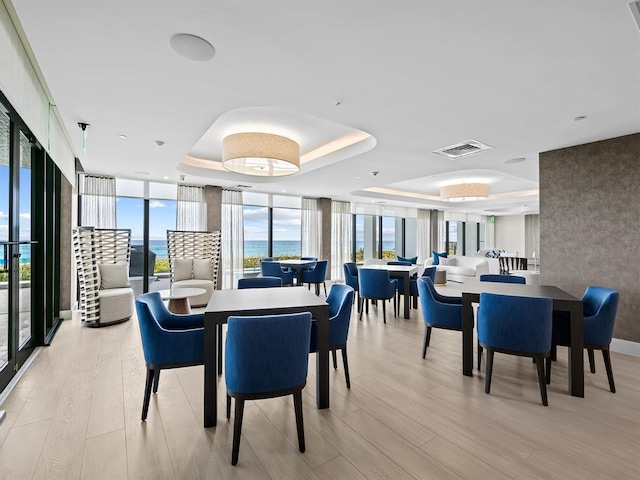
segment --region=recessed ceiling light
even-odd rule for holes
[[[357,179],[358,179],[362,178],[359,176],[354,177]]]
[[[165,143],[166,142],[159,140],[157,140],[153,142],[157,145],[157,146],[162,147]]]
[[[169,178],[168,176],[163,176],[162,178],[166,180],[170,179]]]
[[[517,157],[519,158],[515,158],[509,159],[504,161],[505,164],[516,164],[525,161],[525,158],[523,157]]]
[[[140,175],[150,175],[150,172],[146,171],[136,171],[133,173]]]
[[[180,55],[190,60],[197,61],[209,61],[214,57],[216,52],[214,47],[206,40],[198,36],[184,33],[180,33],[173,36],[170,41],[170,44],[173,50]]]
[[[120,134],[118,137],[122,139],[126,139],[128,138],[127,135],[123,134]]]
[[[574,121],[581,121],[587,118],[586,116],[578,116],[574,118]]]
[[[282,193],[286,193],[286,190],[282,189],[284,190],[281,190]]]

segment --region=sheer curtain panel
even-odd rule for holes
[[[204,187],[194,186],[178,185],[177,194],[177,209],[176,228],[180,231],[203,231],[207,230],[207,225],[205,193]]]
[[[243,199],[241,191],[223,190],[222,193],[222,288],[226,289],[235,288],[238,279],[242,278],[244,266],[244,254],[243,249],[244,245],[243,230]]]
[[[318,257],[322,240],[321,235],[321,224],[322,218],[317,199],[307,198],[302,198],[302,206],[301,231],[302,241],[301,250],[302,256],[313,256]]]
[[[352,233],[351,216],[351,206],[349,202],[331,201],[332,220],[331,225],[331,280],[344,282],[343,264],[351,261]]]
[[[81,185],[82,200],[81,205],[82,211],[81,226],[92,226],[96,228],[116,229],[116,183],[114,177],[87,175],[83,175]]]
[[[417,209],[417,245],[418,263],[421,264],[428,259],[431,255],[431,211],[429,210]]]

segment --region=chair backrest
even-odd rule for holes
[[[588,286],[582,298],[584,315],[584,341],[585,345],[598,345],[603,346],[611,343],[616,317],[619,298],[619,293],[613,289],[597,286]]]
[[[417,256],[413,257],[407,257],[397,256],[397,259],[398,261],[409,262],[409,264],[417,264],[417,261],[418,257]]]
[[[263,277],[268,276],[276,276],[280,277],[283,272],[279,262],[275,261],[262,260],[260,264],[261,270],[261,274]]]
[[[303,272],[304,276],[303,281],[319,282],[323,282],[326,278],[327,264],[328,266],[328,260],[322,260],[318,261],[313,269],[305,272]]]
[[[357,291],[358,289],[358,269],[356,263],[352,262],[347,262],[343,264],[343,268],[345,279],[345,283]]]
[[[422,277],[426,277],[430,278],[435,283],[435,279],[437,267],[435,266],[431,266],[425,268],[422,274]]]
[[[306,382],[311,324],[311,312],[266,316],[240,317],[230,316],[228,320],[225,354],[225,379],[228,390],[241,394],[274,392],[293,388]]]
[[[462,326],[462,311],[461,298],[455,297],[448,297],[440,295],[435,289],[432,279],[427,276],[423,276],[417,279],[417,283],[423,318],[424,321],[427,325],[460,330]]]
[[[481,344],[499,349],[525,353],[547,353],[551,350],[553,302],[551,298],[537,297],[523,297],[508,295],[501,295],[486,293],[481,293],[477,324],[478,338]]]
[[[260,262],[265,261],[274,261],[274,258],[272,257],[265,257],[260,259]]]
[[[354,289],[347,285],[339,284],[335,284],[331,286],[327,301],[329,305],[330,323],[330,346],[344,345],[347,341],[350,322],[354,298]],[[312,345],[316,346],[315,339],[312,339]]]
[[[316,261],[318,260],[317,257],[309,256],[304,256],[300,257],[300,260],[307,261]]]
[[[135,303],[142,341],[144,355],[146,363],[155,365],[203,362],[204,336],[204,327],[171,330],[163,328],[162,323],[169,322],[173,316],[167,309],[158,292],[151,292],[137,297]],[[186,341],[185,332],[192,332],[196,341]],[[178,345],[174,339],[182,339],[182,344]]]
[[[238,280],[238,289],[253,288],[263,288],[278,287],[282,287],[282,280],[280,277],[270,276],[263,276],[265,277],[260,277],[242,278]]]
[[[521,276],[501,274],[483,274],[479,276],[480,281],[489,282],[509,283],[522,284],[526,284],[526,278]]]
[[[395,285],[397,285],[396,281],[391,282],[389,272],[386,270],[380,270],[363,268],[359,270],[358,282],[359,280],[359,292],[361,297],[376,298],[389,298],[395,294]]]

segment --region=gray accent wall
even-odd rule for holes
[[[72,284],[72,277],[75,282],[75,263],[72,256],[73,248],[71,234],[74,218],[74,212],[77,212],[77,205],[74,205],[73,188],[64,176],[62,176],[60,198],[61,203],[60,210],[60,230],[59,234],[60,256],[60,311],[64,311],[71,310],[75,299],[75,291]]]
[[[579,297],[588,285],[607,286],[620,292],[620,299],[614,337],[640,343],[640,201],[638,197],[640,186],[640,133],[630,135],[542,153],[539,154],[541,283],[555,285]]]

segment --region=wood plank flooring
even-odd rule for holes
[[[384,326],[381,309],[372,306],[361,322],[353,313],[348,346],[352,388],[346,389],[341,361],[331,373],[331,409],[319,411],[315,406],[315,358],[311,355],[308,383],[303,396],[307,451],[298,453],[293,405],[289,397],[247,403],[238,466],[230,466],[232,427],[224,418],[224,378],[219,382],[219,427],[203,430],[203,368],[199,367],[162,371],[159,393],[152,397],[147,422],[140,421],[145,371],[137,320],[100,329],[83,328],[77,318],[63,323],[52,346],[45,348],[1,407],[8,413],[0,428],[0,479],[278,479],[377,479],[640,479],[640,358],[612,353],[617,392],[611,395],[601,357],[597,357],[597,374],[585,373],[585,399],[567,395],[567,350],[560,347],[549,390],[549,408],[541,405],[535,367],[529,359],[496,354],[491,395],[484,394],[484,371],[471,378],[461,376],[461,333],[434,329],[426,360],[420,359],[424,327],[419,310],[412,310],[409,321],[389,315]]]

